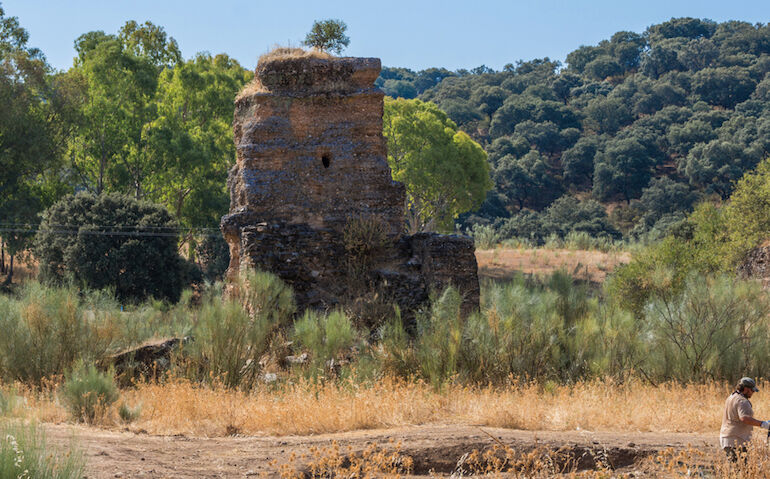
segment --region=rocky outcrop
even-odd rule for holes
[[[107,358],[102,366],[107,367],[112,366],[122,386],[128,384],[133,380],[142,379],[149,379],[161,376],[168,371],[171,365],[172,355],[180,350],[181,346],[191,340],[190,337],[155,340],[115,354]]]
[[[231,251],[230,275],[247,266],[274,272],[294,288],[299,308],[325,309],[362,303],[397,304],[406,318],[425,305],[432,291],[454,284],[464,296],[464,312],[478,308],[479,289],[473,243],[468,237],[427,234],[403,236],[405,193],[403,185],[393,181],[386,159],[386,143],[382,133],[383,93],[373,85],[381,69],[378,58],[285,58],[259,63],[255,76],[261,87],[237,98],[233,127],[238,159],[228,178],[231,200],[230,213],[223,218],[221,227]]]

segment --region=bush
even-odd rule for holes
[[[45,479],[79,479],[84,476],[85,461],[82,453],[73,447],[65,449],[58,448],[54,449],[47,447],[45,438],[40,428],[33,425],[27,425],[11,422],[0,422],[0,479],[40,478]]]
[[[649,300],[665,295],[678,295],[684,286],[686,278],[693,273],[708,275],[723,272],[733,271],[728,256],[727,226],[724,211],[708,203],[703,203],[683,222],[672,228],[672,234],[657,243],[649,245],[636,254],[630,263],[618,268],[607,284],[607,292],[617,300],[620,306],[632,312],[638,317],[642,317],[642,308]]]
[[[73,418],[90,424],[111,405],[118,399],[119,393],[114,381],[113,372],[103,373],[94,366],[81,363],[71,373],[64,384],[62,394]]]
[[[615,239],[619,239],[621,235],[611,224],[603,206],[595,200],[589,200],[583,201],[571,196],[563,196],[549,206],[542,218],[543,229],[556,234],[562,239],[572,232],[582,232],[594,237],[609,237]]]
[[[512,239],[514,238],[523,240],[535,245],[542,244],[547,234],[542,223],[542,214],[526,210],[520,212],[503,222],[500,226],[498,232],[500,238],[505,239]]]
[[[222,381],[228,387],[248,390],[254,387],[261,371],[260,360],[267,351],[277,332],[288,323],[295,310],[292,290],[276,276],[272,274],[250,270],[241,274],[232,287],[229,298],[223,302],[220,298],[213,297],[206,301],[197,314],[193,330],[194,341],[184,349],[192,367],[187,371],[199,380],[209,380],[213,377]]]
[[[483,315],[469,318],[465,333],[466,345],[463,350],[463,368],[473,381],[499,381],[511,375],[522,378],[552,378],[562,380],[576,380],[585,376],[589,371],[592,358],[596,353],[592,336],[596,332],[591,312],[595,309],[595,301],[591,300],[585,286],[576,284],[567,273],[557,272],[547,279],[544,286],[533,284],[520,277],[507,284],[488,284],[483,299]]]
[[[118,336],[119,332],[112,312],[86,308],[75,289],[46,287],[36,283],[28,283],[21,291],[18,299],[0,295],[0,375],[6,379],[40,384],[42,379],[66,373],[77,360],[96,361],[104,356]]]
[[[662,380],[682,380],[702,382],[708,380],[728,380],[746,375],[761,376],[770,366],[769,338],[770,330],[768,320],[770,306],[759,285],[753,282],[739,281],[727,276],[705,277],[694,275],[687,279],[682,293],[678,295],[660,295],[648,304],[645,310],[645,324],[648,329],[644,337],[648,338],[647,350],[657,352],[647,357],[647,372]]]
[[[382,368],[385,372],[406,378],[411,376],[417,372],[417,363],[412,342],[412,338],[407,331],[400,314],[396,314],[380,328],[380,354],[378,358]]]
[[[141,407],[137,406],[133,408],[129,407],[126,403],[122,403],[118,409],[118,414],[120,418],[123,422],[127,424],[136,421],[140,417],[141,413]]]
[[[277,276],[271,273],[250,269],[240,273],[236,280],[231,284],[228,292],[229,298],[243,305],[249,313],[250,317],[255,320],[265,319],[276,327],[282,327],[288,325],[296,310],[296,306],[292,289]]]
[[[415,354],[421,375],[437,388],[457,373],[460,350],[462,345],[463,321],[461,313],[462,298],[458,291],[449,286],[440,296],[432,301],[430,313],[417,319],[417,337],[415,341]]]
[[[334,311],[328,314],[322,314],[308,309],[300,320],[295,322],[293,335],[300,347],[309,350],[312,358],[311,366],[313,374],[329,370],[328,365],[329,361],[334,360],[352,347],[356,338],[356,332],[349,318],[342,311]]]
[[[474,224],[469,235],[474,239],[475,247],[478,249],[490,249],[496,247],[500,239],[498,234],[491,225]]]
[[[754,172],[747,173],[736,185],[725,212],[725,220],[729,233],[729,245],[726,249],[727,256],[732,264],[742,261],[748,252],[770,236],[770,185],[770,158],[761,163]]]
[[[207,280],[212,282],[221,279],[229,266],[230,258],[229,248],[227,243],[221,235],[217,234],[218,235],[208,236],[197,246],[196,250],[201,266],[202,274]]]
[[[161,206],[117,194],[99,195],[80,193],[63,199],[46,210],[35,240],[35,253],[40,263],[39,274],[42,281],[60,284],[69,279],[90,289],[99,290],[109,288],[123,301],[134,301],[154,297],[176,302],[179,298],[187,272],[184,261],[177,253],[177,228],[168,211]]]

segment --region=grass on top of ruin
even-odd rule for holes
[[[236,434],[251,435],[306,435],[435,423],[450,424],[469,424],[516,429],[565,431],[574,430],[629,432],[637,431],[717,433],[724,401],[731,389],[726,383],[687,384],[667,383],[655,386],[636,380],[620,384],[607,380],[595,380],[560,386],[550,383],[527,383],[512,381],[504,386],[472,386],[449,385],[439,390],[423,382],[386,378],[367,384],[350,381],[317,382],[301,379],[263,385],[250,392],[228,389],[220,383],[205,385],[180,378],[172,378],[160,383],[141,383],[122,391],[121,399],[100,415],[94,425],[106,428],[122,428],[154,434],[217,437]],[[51,383],[39,390],[20,384],[0,385],[4,416],[50,423],[64,423],[72,420],[60,396],[58,384]],[[752,400],[758,415],[770,413],[770,395],[759,392]],[[132,422],[126,423],[118,412],[123,406],[141,411]],[[762,391],[769,391],[770,384],[762,381],[759,386]]]

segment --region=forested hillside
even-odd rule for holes
[[[389,95],[433,101],[488,151],[495,186],[480,211],[460,218],[464,228],[478,223],[494,225],[503,237],[524,237],[538,242],[552,233],[563,237],[571,231],[585,231],[594,235],[660,236],[684,216],[698,200],[727,199],[735,181],[769,155],[770,137],[770,26],[682,18],[651,26],[643,33],[620,32],[594,46],[581,46],[569,54],[564,65],[546,58],[508,64],[499,73],[484,66],[468,71],[384,69],[377,82]]]
[[[434,68],[416,72],[401,68],[384,68],[376,83],[390,96],[432,101],[487,152],[494,186],[479,210],[461,214],[456,223],[464,232],[483,224],[501,239],[516,237],[540,244],[551,235],[563,237],[577,231],[596,237],[661,237],[700,201],[728,199],[737,180],[768,156],[770,137],[770,25],[680,18],[652,26],[642,33],[620,32],[594,46],[581,46],[569,54],[564,65],[546,58],[508,64],[500,72],[481,66],[470,71]],[[159,25],[129,21],[116,33],[92,31],[73,39],[76,56],[69,70],[57,71],[47,64],[44,53],[30,45],[28,35],[17,19],[0,10],[0,215],[0,251],[13,255],[30,248],[43,211],[70,192],[119,193],[165,206],[190,245],[219,241],[218,221],[228,208],[227,171],[235,159],[231,126],[234,96],[254,76],[226,54],[199,53],[185,60],[175,40]],[[479,203],[451,212],[447,227],[451,229],[452,217]],[[218,245],[199,251],[227,251]]]

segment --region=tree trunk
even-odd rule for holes
[[[4,274],[6,269],[5,266],[5,245],[4,240],[0,239],[0,274]]]
[[[7,284],[11,284],[13,279],[14,256],[13,254],[12,254],[9,255],[10,259],[10,265],[8,270],[6,279],[5,283]]]

